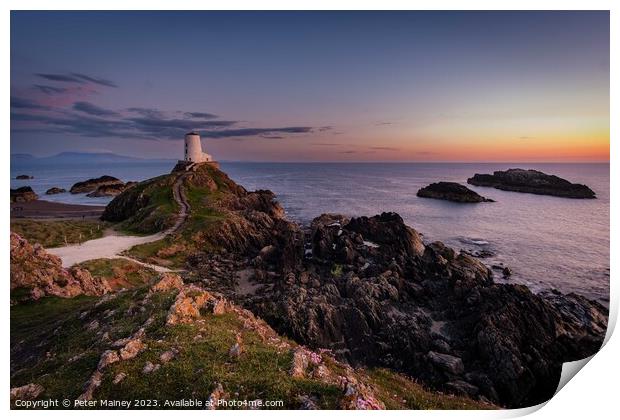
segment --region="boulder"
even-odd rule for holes
[[[437,183],[433,183],[421,189],[417,192],[417,197],[432,198],[439,199],[462,203],[470,203],[493,202],[494,200],[483,197],[474,191],[460,184],[453,182],[439,182]]]
[[[539,171],[534,170],[514,169],[510,169],[506,171],[496,171],[492,174],[476,174],[467,180],[468,183],[477,186],[492,187],[502,190],[570,198],[592,199],[596,198],[595,192],[588,187],[582,184],[575,184],[554,175],[549,175]]]
[[[38,198],[37,194],[34,192],[30,186],[26,186],[15,189],[10,189],[10,202],[12,203],[27,202],[37,200]]]
[[[67,192],[66,191],[66,189],[57,187],[52,187],[45,192],[46,195],[53,195],[63,193]]]
[[[460,358],[447,354],[438,353],[433,351],[429,351],[427,355],[428,360],[433,364],[442,370],[454,375],[461,375],[464,371],[464,366],[462,360]]]

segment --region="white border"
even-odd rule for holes
[[[620,115],[618,107],[618,33],[620,8],[617,1],[603,0],[577,1],[528,0],[514,1],[471,0],[466,2],[457,0],[429,1],[383,0],[379,2],[364,0],[323,0],[287,2],[270,0],[254,1],[231,0],[223,2],[180,0],[169,2],[158,0],[143,2],[122,0],[95,1],[57,0],[53,2],[40,0],[3,1],[1,56],[5,58],[2,73],[4,82],[2,86],[2,122],[3,132],[6,136],[1,143],[3,161],[5,168],[5,183],[9,185],[10,151],[10,105],[8,99],[10,95],[10,64],[8,60],[10,48],[10,10],[168,10],[198,10],[202,9],[225,10],[243,9],[290,10],[386,9],[403,10],[407,9],[430,10],[611,10],[611,102],[610,115]],[[617,356],[620,352],[620,345],[617,338],[610,339],[606,345],[578,375],[577,379],[570,381],[549,403],[530,409],[497,411],[491,412],[402,411],[381,412],[382,418],[455,418],[476,419],[516,417],[536,411],[531,417],[537,419],[568,418],[611,418],[617,411],[616,379],[619,373]],[[86,413],[80,411],[68,412],[39,411],[35,412],[9,411],[9,334],[8,321],[10,317],[8,290],[9,246],[9,208],[5,205],[2,209],[3,234],[1,238],[5,252],[3,256],[6,300],[3,308],[6,325],[2,330],[5,344],[1,350],[4,362],[2,376],[5,392],[2,403],[13,418],[28,418],[44,415],[47,419],[76,418],[86,415],[96,418],[106,418],[110,416],[125,415],[135,418],[169,418],[173,413],[169,411],[146,412],[142,411],[129,413],[98,411]],[[611,140],[611,187],[611,272],[616,273],[618,252],[617,243],[617,200],[618,184],[614,180],[620,179],[620,171],[614,163],[618,146]],[[295,411],[294,416],[299,418],[332,417],[377,417],[378,413],[358,413],[323,411],[318,413]],[[617,281],[612,276],[610,326],[610,334],[617,318],[618,306]],[[181,416],[215,416],[219,418],[235,418],[241,414],[237,412],[183,412]],[[283,419],[291,416],[290,412],[260,412],[252,411],[251,417]],[[610,118],[612,138],[617,138],[618,119]]]

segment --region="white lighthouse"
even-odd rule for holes
[[[186,162],[197,163],[208,162],[212,162],[212,156],[206,153],[202,152],[201,142],[200,135],[194,131],[189,133],[185,134],[185,138],[184,159]]]

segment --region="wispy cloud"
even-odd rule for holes
[[[185,112],[184,115],[189,118],[194,118],[209,119],[218,118],[218,116],[214,114],[202,112]]]
[[[88,102],[77,102],[73,104],[73,109],[92,115],[97,116],[116,116],[120,115],[117,112],[105,109]]]
[[[372,150],[383,151],[397,151],[402,150],[399,148],[391,147],[375,146],[374,147],[370,147],[368,148]]]
[[[48,95],[60,94],[68,92],[66,88],[56,87],[55,86],[43,85],[35,84],[34,87],[43,93],[47,94]]]
[[[50,81],[60,82],[67,83],[79,83],[77,84],[91,83],[103,86],[116,88],[117,87],[116,83],[106,79],[91,76],[81,73],[60,74],[40,73],[36,73],[37,76]]]
[[[118,86],[117,84],[109,80],[101,78],[98,78],[80,73],[71,73],[71,75],[79,79],[96,84],[109,87],[117,88]]]
[[[181,140],[185,133],[192,130],[197,131],[204,137],[215,139],[230,139],[242,141],[254,138],[273,139],[281,139],[313,132],[322,132],[331,130],[330,126],[313,127],[307,126],[293,126],[249,127],[241,121],[224,119],[213,113],[201,111],[168,111],[150,107],[133,107],[117,110],[101,107],[92,101],[93,94],[102,93],[96,86],[118,87],[116,83],[106,79],[75,72],[68,73],[35,73],[38,77],[53,82],[66,84],[59,86],[53,84],[36,84],[22,95],[11,96],[11,132],[37,132],[58,133],[88,137],[130,138],[161,140]]]
[[[47,80],[59,82],[72,83],[84,83],[84,81],[83,81],[78,78],[68,75],[58,74],[53,74],[37,73],[36,75]]]
[[[48,109],[48,107],[35,102],[29,99],[11,96],[10,104],[11,108],[22,109],[37,109],[41,110],[44,109]]]

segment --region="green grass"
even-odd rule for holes
[[[147,197],[148,201],[146,205],[135,212],[135,214],[122,222],[118,226],[119,230],[126,233],[139,234],[149,234],[161,231],[172,226],[179,211],[179,207],[173,197],[172,186],[177,176],[169,175],[163,175],[158,177],[142,182],[118,196],[115,200],[124,201],[127,203],[134,203],[141,197]]]
[[[399,374],[383,368],[376,368],[367,371],[368,378],[378,391],[378,396],[384,403],[387,409],[446,410],[497,409],[498,407],[464,397],[443,394],[435,391],[430,391],[414,381],[410,380]]]
[[[75,220],[47,221],[27,219],[21,219],[17,220],[11,220],[10,229],[14,232],[22,236],[32,243],[38,243],[47,248],[63,246],[67,244],[81,243],[85,241],[102,237],[105,229],[110,225],[107,223],[94,220]]]
[[[293,378],[289,373],[292,361],[291,349],[282,349],[263,341],[254,330],[245,328],[242,320],[233,313],[221,315],[203,314],[203,321],[188,325],[165,326],[167,313],[175,298],[175,292],[155,293],[139,308],[136,302],[142,302],[148,290],[148,285],[115,294],[106,300],[82,296],[70,299],[46,297],[36,302],[11,306],[11,388],[35,382],[46,389],[39,398],[74,399],[82,393],[84,384],[96,368],[101,353],[110,348],[110,342],[131,335],[151,317],[143,342],[147,348],[134,359],[114,363],[103,371],[102,385],[95,392],[94,399],[134,400],[139,399],[176,400],[187,398],[206,400],[217,384],[221,383],[228,399],[243,400],[282,400],[285,408],[299,408],[298,395],[311,396],[320,408],[337,408],[343,391],[337,386],[309,378]],[[374,388],[377,397],[390,409],[486,409],[495,407],[467,399],[429,391],[410,379],[385,369],[357,370],[356,376]],[[142,371],[147,361],[160,364],[159,355],[173,348],[179,350],[178,356],[154,372],[145,375]],[[244,350],[239,358],[229,356],[229,349],[236,342],[237,333],[241,335]],[[324,360],[329,370],[338,375],[344,374],[345,366],[328,358]],[[94,262],[93,270],[104,275],[109,268]],[[128,376],[118,384],[114,384],[113,379],[121,372]],[[96,320],[100,325],[91,331],[86,327]],[[102,336],[104,331],[110,336],[106,342]]]
[[[139,328],[153,311],[165,311],[171,301],[170,296],[165,302],[154,299],[148,306],[147,312],[137,312],[129,317],[126,312],[146,293],[147,287],[117,294],[114,298],[96,307],[95,304],[99,298],[81,296],[69,299],[53,297],[45,297],[35,302],[11,306],[11,386],[19,386],[33,382],[41,385],[46,389],[40,398],[75,398],[81,394],[84,384],[97,366],[101,353],[109,347],[108,342],[104,341],[98,331],[107,331],[111,340],[124,338]],[[101,324],[99,329],[91,331],[87,327],[95,319]],[[70,361],[71,357],[82,355],[77,360]],[[79,318],[82,312],[86,312],[85,317]],[[104,313],[111,314],[104,318]]]
[[[175,245],[181,244],[185,245],[187,243],[177,235],[169,235],[163,239],[143,244],[137,245],[122,253],[123,254],[144,262],[168,267],[174,269],[183,269],[185,266],[185,262],[188,254],[185,250],[163,258],[158,256],[159,252]]]
[[[114,259],[99,259],[86,261],[79,264],[82,268],[87,269],[92,275],[104,278],[109,282],[113,289],[118,289],[123,287],[130,288],[140,286],[152,280],[156,277],[156,272],[153,270],[130,261],[120,258]]]

